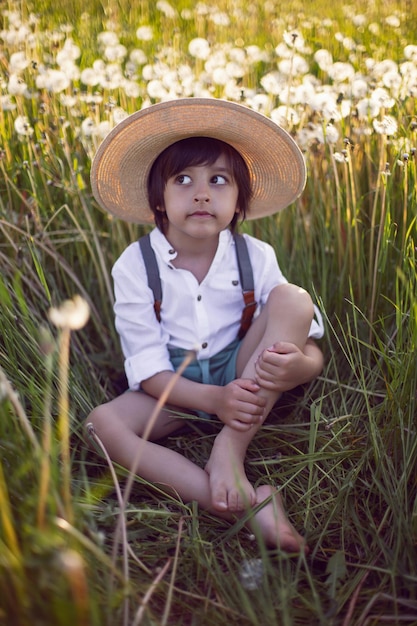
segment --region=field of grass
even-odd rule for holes
[[[275,0],[219,0],[215,3],[111,0],[0,2],[0,623],[8,626],[161,625],[361,626],[417,624],[417,279],[416,275],[417,157],[417,86],[416,3],[407,1],[333,3],[325,1],[279,3]],[[292,133],[305,154],[310,179],[299,202],[279,214],[242,228],[272,243],[286,277],[313,293],[325,316],[326,334],[321,344],[327,360],[324,372],[314,383],[285,394],[248,451],[247,472],[255,484],[264,476],[281,487],[292,523],[306,535],[312,554],[295,558],[267,548],[238,523],[230,526],[135,479],[126,502],[130,476],[87,449],[80,426],[92,407],[124,390],[123,360],[113,325],[111,267],[119,253],[143,231],[106,216],[92,199],[88,173],[95,149],[110,128],[127,114],[153,102],[186,96],[214,96],[245,103],[278,121]],[[218,428],[193,420],[189,429],[165,442],[203,466]]]

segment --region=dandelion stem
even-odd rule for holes
[[[14,391],[3,370],[0,365],[0,387],[3,393],[11,403],[18,417],[22,427],[32,444],[36,453],[40,453],[40,445],[35,435],[31,425],[23,407],[19,400],[16,392]]]
[[[73,514],[72,510],[71,491],[71,470],[70,447],[70,428],[69,409],[68,386],[69,358],[70,336],[71,332],[68,327],[63,327],[61,331],[59,350],[59,407],[58,428],[60,444],[62,464],[62,492],[65,515],[68,522],[72,523]]]

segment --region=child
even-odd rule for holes
[[[233,233],[240,221],[273,214],[297,199],[305,184],[304,158],[291,137],[271,120],[243,106],[221,100],[189,98],[157,104],[133,114],[116,126],[102,143],[93,162],[91,177],[94,195],[103,208],[125,221],[156,224],[149,237],[156,256],[162,289],[161,321],[155,316],[153,292],[148,285],[144,261],[138,241],[129,245],[113,267],[116,326],[121,340],[129,391],[92,411],[88,419],[113,460],[129,469],[139,457],[136,472],[148,481],[156,483],[224,519],[232,520],[255,506],[254,521],[267,544],[293,552],[305,549],[303,540],[287,519],[279,493],[268,484],[253,488],[245,473],[244,462],[247,448],[282,392],[317,377],[323,366],[322,353],[313,340],[323,334],[320,316],[314,321],[315,308],[309,295],[302,289],[288,283],[280,271],[272,246],[244,234],[253,272],[257,312],[244,338],[237,338],[244,305]],[[185,425],[177,411],[187,411],[223,422],[204,470],[178,453],[155,442]],[[195,351],[195,358],[176,381],[146,441],[142,438],[153,410],[189,351]]]

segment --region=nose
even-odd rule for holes
[[[210,196],[208,183],[204,181],[200,181],[195,191],[194,198],[194,203],[206,203],[210,201]]]

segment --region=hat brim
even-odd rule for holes
[[[220,139],[234,147],[245,160],[251,176],[253,195],[246,219],[259,218],[278,212],[293,202],[302,192],[306,179],[306,167],[302,153],[290,135],[269,118],[245,106],[224,100],[205,98],[186,98],[159,103],[141,110],[125,118],[108,134],[99,147],[92,163],[91,180],[93,193],[100,206],[113,215],[126,221],[146,224],[154,222],[147,195],[147,181],[152,164],[160,153],[171,144],[191,136],[202,136]]]

